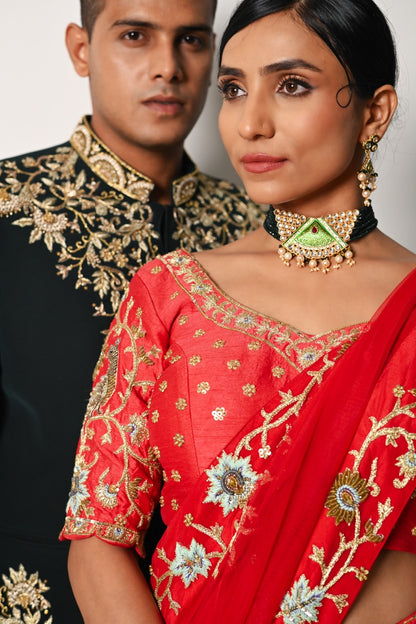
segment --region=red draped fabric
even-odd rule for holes
[[[230,624],[280,622],[291,624],[314,622],[336,624],[344,619],[371,567],[415,489],[416,465],[415,446],[416,371],[414,354],[416,343],[416,274],[415,270],[392,294],[360,338],[343,355],[337,347],[301,373],[263,406],[202,475],[160,542],[153,560],[153,587],[165,620],[169,624],[226,622]]]

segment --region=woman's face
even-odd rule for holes
[[[290,12],[281,12],[266,17],[252,24],[232,37],[225,47],[219,74],[219,84],[224,100],[220,114],[219,125],[223,141],[233,164],[252,199],[260,203],[287,204],[288,209],[299,208],[314,215],[359,207],[359,195],[356,174],[362,162],[362,151],[359,143],[363,120],[364,103],[353,95],[350,105],[343,108],[340,104],[347,104],[350,98],[350,89],[339,90],[349,82],[345,70],[324,42]]]

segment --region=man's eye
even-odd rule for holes
[[[201,48],[205,46],[205,41],[200,37],[195,35],[189,34],[185,34],[187,35],[183,35],[181,40],[186,44],[194,47]]]
[[[137,41],[143,38],[144,34],[139,31],[129,31],[123,35],[123,39],[125,39],[131,41]]]

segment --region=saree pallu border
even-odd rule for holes
[[[343,620],[384,543],[413,492],[416,473],[415,448],[416,373],[413,354],[416,341],[416,270],[395,289],[368,329],[345,354],[335,350],[298,375],[288,388],[274,396],[202,475],[176,519],[168,528],[157,549],[152,562],[152,587],[166,623],[210,624],[214,621],[225,621],[229,624],[281,622],[288,624],[315,622],[335,624]],[[380,418],[365,411],[375,396],[379,404]],[[384,462],[377,462],[381,447]],[[383,463],[390,466],[388,471],[379,468]],[[393,383],[399,376],[404,385]],[[396,466],[394,478],[390,474],[392,466]]]

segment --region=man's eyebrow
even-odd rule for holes
[[[124,26],[135,28],[144,28],[156,30],[158,28],[157,24],[150,22],[142,20],[134,19],[121,19],[116,21],[112,24],[112,28],[121,26],[126,27]]]
[[[261,76],[265,76],[282,71],[285,71],[299,69],[306,69],[320,73],[322,70],[314,65],[302,59],[288,59],[281,61],[262,67],[259,72]],[[223,66],[221,66],[218,73],[219,77],[223,75],[230,75],[239,78],[245,78],[245,72],[238,68]]]
[[[143,28],[151,30],[160,30],[163,28],[156,23],[138,19],[121,19],[116,21],[112,24],[112,28],[120,27]],[[194,32],[205,32],[211,35],[212,31],[212,27],[204,23],[196,23],[194,24],[186,24],[177,28],[175,32],[179,35]]]

